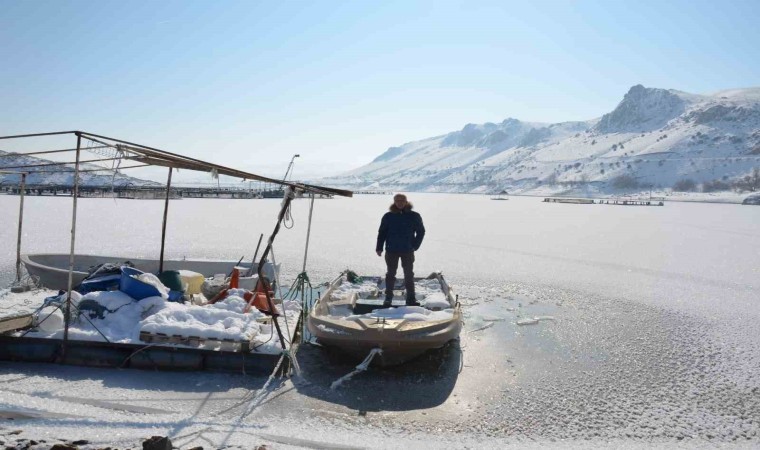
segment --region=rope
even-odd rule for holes
[[[121,149],[117,147],[117,160],[112,163],[113,174],[111,181],[111,195],[115,198],[115,180],[118,173],[123,159],[126,155]]]
[[[11,284],[10,288],[16,287],[24,289],[25,291],[29,291],[39,289],[40,285],[39,280],[40,280],[39,276],[36,276],[25,273],[18,282],[14,280]]]
[[[269,392],[269,387],[279,370],[286,356],[284,352],[279,360],[273,371],[265,383],[262,387],[257,393],[251,401],[247,412],[245,415],[249,414],[259,406]]]
[[[306,321],[308,317],[308,313],[313,303],[313,297],[314,289],[310,282],[307,272],[303,272],[298,275],[289,289],[284,299],[295,301],[300,295],[302,311],[301,330],[301,343],[305,335],[306,327]],[[308,288],[308,297],[306,296],[307,286]]]
[[[149,348],[160,345],[151,343],[140,348],[131,353],[118,367],[119,368],[123,368],[128,361],[134,356],[143,351]],[[152,360],[153,359],[149,357],[148,359],[152,359],[151,360],[155,365],[155,361]]]
[[[292,216],[292,212],[291,211],[292,207],[292,203],[291,203],[286,210],[283,219],[282,223],[285,228],[287,229],[291,229],[295,226],[295,222]]]
[[[378,354],[382,354],[382,348],[373,348],[365,359],[360,364],[356,366],[355,370],[348,374],[340,378],[331,384],[330,389],[333,390],[337,389],[343,382],[349,380],[355,375],[362,372],[366,371],[371,363],[374,357]]]
[[[272,259],[272,263],[275,269],[274,271],[277,284],[278,294],[279,298],[282,299],[282,316],[284,319],[287,339],[290,339],[291,334],[288,321],[285,302],[286,298],[282,295],[281,284],[279,277],[279,273],[276,269],[277,266],[274,251],[273,244],[270,249]],[[288,347],[282,349],[282,355],[288,359],[295,370],[297,376],[300,376],[300,367],[294,353],[292,353],[292,342],[287,340]],[[271,320],[278,320],[274,315]]]
[[[301,370],[294,353],[292,353],[290,349],[285,349],[287,350],[283,350],[282,354],[286,357],[287,357],[290,362],[291,363],[296,375],[296,377],[300,377],[301,375]]]

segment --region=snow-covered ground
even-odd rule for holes
[[[667,202],[664,207],[622,207],[544,203],[536,197],[514,197],[505,202],[490,201],[487,195],[410,194],[429,231],[414,263],[418,276],[440,269],[459,295],[466,317],[460,341],[399,367],[369,370],[331,390],[330,384],[352,370],[357,362],[317,346],[303,346],[297,354],[302,376],[286,380],[230,374],[148,372],[0,362],[0,414],[14,419],[3,424],[2,439],[39,438],[88,439],[90,448],[137,448],[142,438],[167,434],[178,448],[251,448],[264,443],[273,448],[500,448],[504,447],[633,448],[757,447],[760,443],[760,352],[755,341],[760,329],[760,237],[756,229],[760,208],[732,204]],[[167,249],[171,257],[234,259],[252,251],[259,234],[272,229],[279,201],[182,201],[171,204]],[[378,222],[392,200],[388,195],[317,201],[307,269],[313,284],[328,281],[347,267],[362,275],[382,275],[384,262],[373,253]],[[127,246],[135,256],[154,256],[160,236],[161,207],[150,202],[81,199],[77,251],[122,254]],[[67,251],[70,199],[29,198],[24,247],[29,252]],[[297,226],[278,235],[274,252],[288,280],[300,272],[309,204],[296,200],[293,215]],[[0,231],[0,272],[11,273],[15,256],[15,217],[3,216]],[[13,211],[14,197],[0,197],[0,206]]]

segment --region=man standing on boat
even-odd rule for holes
[[[387,267],[385,300],[383,306],[390,307],[392,300],[399,260],[400,259],[404,274],[406,297],[406,305],[411,306],[416,306],[420,304],[416,302],[415,294],[413,266],[414,260],[414,252],[419,249],[425,234],[425,230],[420,214],[412,211],[413,205],[407,201],[406,195],[398,193],[394,196],[394,200],[389,209],[382,218],[377,237],[376,252],[378,256],[382,256],[384,244],[386,253],[385,258]]]

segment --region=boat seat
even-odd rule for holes
[[[358,298],[358,294],[355,292],[351,292],[344,297],[344,298],[337,300],[327,302],[328,314],[332,316],[347,316],[353,314],[354,306]]]
[[[359,299],[356,303],[353,308],[353,313],[358,315],[370,313],[375,310],[383,308],[384,298],[378,298],[376,299]],[[392,301],[392,307],[403,307],[407,305],[405,299],[402,295],[401,297],[395,297]]]

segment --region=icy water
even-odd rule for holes
[[[467,321],[460,342],[401,367],[367,372],[330,391],[329,384],[352,369],[353,363],[323,349],[307,345],[298,352],[304,374],[299,383],[282,382],[260,402],[264,380],[249,377],[194,374],[187,378],[198,385],[172,393],[169,375],[151,374],[142,385],[114,371],[0,364],[0,379],[7,388],[0,403],[34,405],[50,414],[66,412],[70,406],[38,394],[39,384],[58,376],[70,395],[92,396],[92,379],[103,379],[111,397],[141,399],[134,405],[171,410],[150,420],[123,413],[107,413],[106,425],[117,423],[123,440],[157,432],[174,433],[181,445],[245,445],[253,435],[257,442],[310,448],[407,446],[443,448],[454,446],[498,447],[506,443],[595,446],[708,445],[727,443],[760,446],[760,307],[760,207],[722,204],[668,203],[663,207],[547,204],[534,197],[513,197],[508,201],[492,201],[483,195],[411,194],[410,199],[423,217],[428,232],[415,264],[417,275],[441,269],[460,295]],[[235,260],[251,257],[260,233],[271,233],[279,206],[278,200],[183,200],[170,202],[167,256]],[[373,253],[377,226],[391,199],[386,196],[358,196],[352,199],[316,200],[307,270],[314,283],[327,281],[347,267],[364,274],[382,274],[385,264]],[[158,257],[163,202],[82,198],[78,214],[77,253]],[[26,197],[23,250],[27,252],[69,252],[71,198]],[[282,230],[275,243],[275,258],[284,265],[284,283],[302,269],[309,201],[297,200],[293,209],[294,228]],[[0,283],[10,282],[15,256],[18,197],[0,195]],[[98,434],[85,424],[31,423],[29,431]],[[166,387],[169,393],[156,394],[155,385]]]

